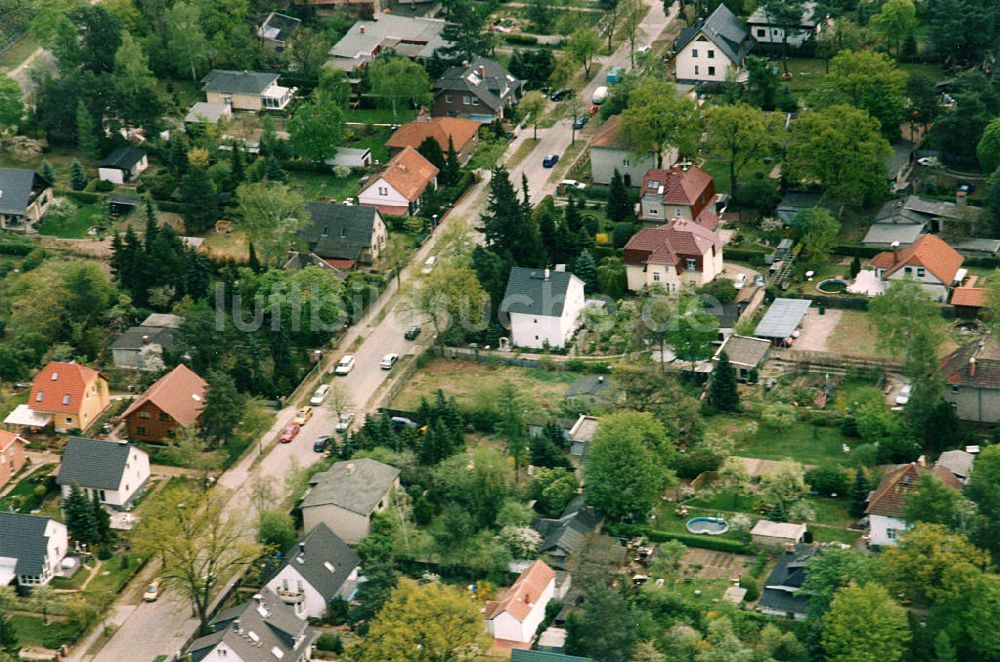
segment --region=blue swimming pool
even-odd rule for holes
[[[729,524],[725,519],[708,517],[696,517],[691,519],[686,523],[686,527],[689,532],[695,534],[718,535],[726,533],[729,528]]]

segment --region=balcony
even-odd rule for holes
[[[278,597],[286,604],[300,604],[304,599],[304,594],[301,592],[289,590],[278,589],[276,592]]]

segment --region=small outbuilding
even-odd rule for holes
[[[794,333],[798,330],[807,311],[812,302],[808,299],[798,299],[776,298],[755,330],[754,335],[759,338],[765,338],[774,342],[783,342],[793,337]]]
[[[802,542],[808,529],[804,523],[797,523],[775,522],[768,520],[759,520],[751,530],[751,537],[753,544],[762,547],[774,549],[781,549],[790,544],[793,545]]]
[[[771,343],[766,339],[734,335],[727,338],[716,354],[713,360],[717,363],[722,353],[726,353],[740,381],[747,381],[752,371],[761,369],[769,358]]]
[[[146,151],[135,147],[123,147],[113,151],[99,164],[98,174],[100,181],[107,181],[117,184],[129,183],[147,169],[148,163]]]

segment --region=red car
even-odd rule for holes
[[[278,440],[282,443],[289,443],[296,437],[300,430],[300,426],[297,424],[291,424],[285,428]]]

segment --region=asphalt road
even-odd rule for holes
[[[85,655],[93,636],[81,643],[66,659],[72,662],[119,662],[123,661],[150,662],[158,655],[177,652],[197,626],[187,602],[173,591],[167,591],[154,603],[141,603],[141,586],[156,573],[151,567],[122,594],[107,622],[118,629],[96,656]],[[379,404],[374,398],[394,371],[380,370],[379,363],[384,354],[394,352],[402,355],[418,353],[432,341],[429,325],[424,323],[424,333],[414,342],[405,340],[402,333],[416,320],[393,288],[383,294],[382,300],[366,318],[351,329],[332,358],[351,352],[357,357],[356,366],[348,376],[324,379],[329,383],[338,382],[347,386],[358,423]],[[313,451],[313,442],[320,436],[333,434],[336,418],[328,407],[314,408],[314,414],[290,444],[275,443],[275,439],[294,416],[295,408],[290,406],[279,413],[272,428],[259,441],[265,455],[262,460],[252,450],[240,463],[221,475],[216,488],[230,493],[229,511],[252,521],[253,513],[250,496],[252,477],[258,476],[284,494],[284,480],[292,466],[308,467],[320,460],[322,455]],[[471,229],[478,223],[479,213],[483,207],[489,177],[485,175],[444,218],[434,236],[415,255],[400,277],[404,285],[419,285],[420,269],[426,257],[437,252],[449,228],[465,224]],[[556,183],[547,181],[552,171],[541,167],[542,156],[549,153],[562,154],[570,144],[572,129],[568,119],[539,132],[540,142],[511,174],[512,181],[519,184],[522,172],[528,176],[532,200],[536,202],[554,191]],[[637,47],[652,43],[678,12],[675,4],[669,17],[665,15],[661,0],[644,0],[650,6]],[[605,61],[580,96],[588,100],[598,86],[603,85],[608,67],[629,65],[629,48],[625,44]],[[532,132],[525,129],[507,150],[508,158]],[[356,349],[350,350],[358,336],[364,338]]]

